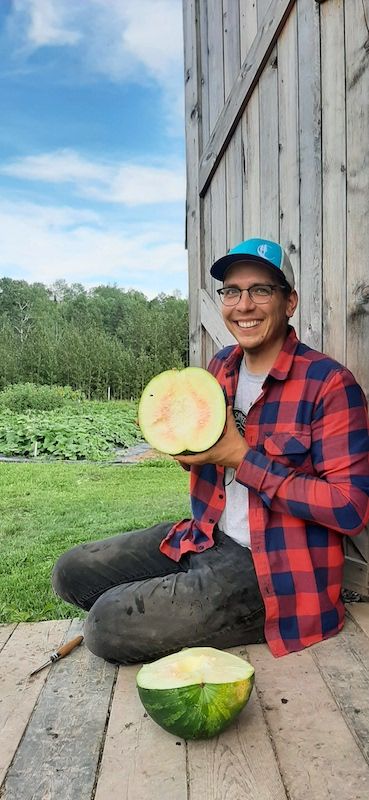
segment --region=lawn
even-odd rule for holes
[[[78,543],[110,536],[120,532],[148,526],[164,520],[175,520],[189,516],[188,475],[173,461],[165,459],[126,466],[56,463],[52,464],[4,463],[0,465],[0,622],[35,621],[77,616],[77,610],[54,596],[50,586],[50,575],[56,559],[63,552]]]

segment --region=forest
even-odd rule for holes
[[[80,284],[69,285],[61,279],[49,287],[41,283],[29,284],[25,281],[2,278],[0,282],[0,390],[11,384],[28,382],[43,385],[69,386],[84,393],[87,399],[137,399],[150,378],[167,368],[181,368],[188,365],[188,302],[176,292],[172,295],[161,294],[150,300],[142,292],[101,285],[88,290]]]

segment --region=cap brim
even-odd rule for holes
[[[239,253],[229,254],[214,262],[210,270],[210,274],[217,280],[223,281],[225,273],[232,264],[238,262],[248,262],[259,263],[278,274],[283,283],[288,284],[283,273],[281,272],[280,268],[263,258],[258,256]]]

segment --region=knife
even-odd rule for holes
[[[56,651],[52,653],[47,661],[39,667],[31,672],[29,676],[30,677],[36,674],[51,664],[52,664],[66,656],[76,647],[82,643],[84,637],[80,635],[63,645]]]

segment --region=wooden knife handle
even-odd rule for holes
[[[84,640],[82,635],[80,635],[63,645],[57,650],[58,658],[62,658],[67,655]]]

